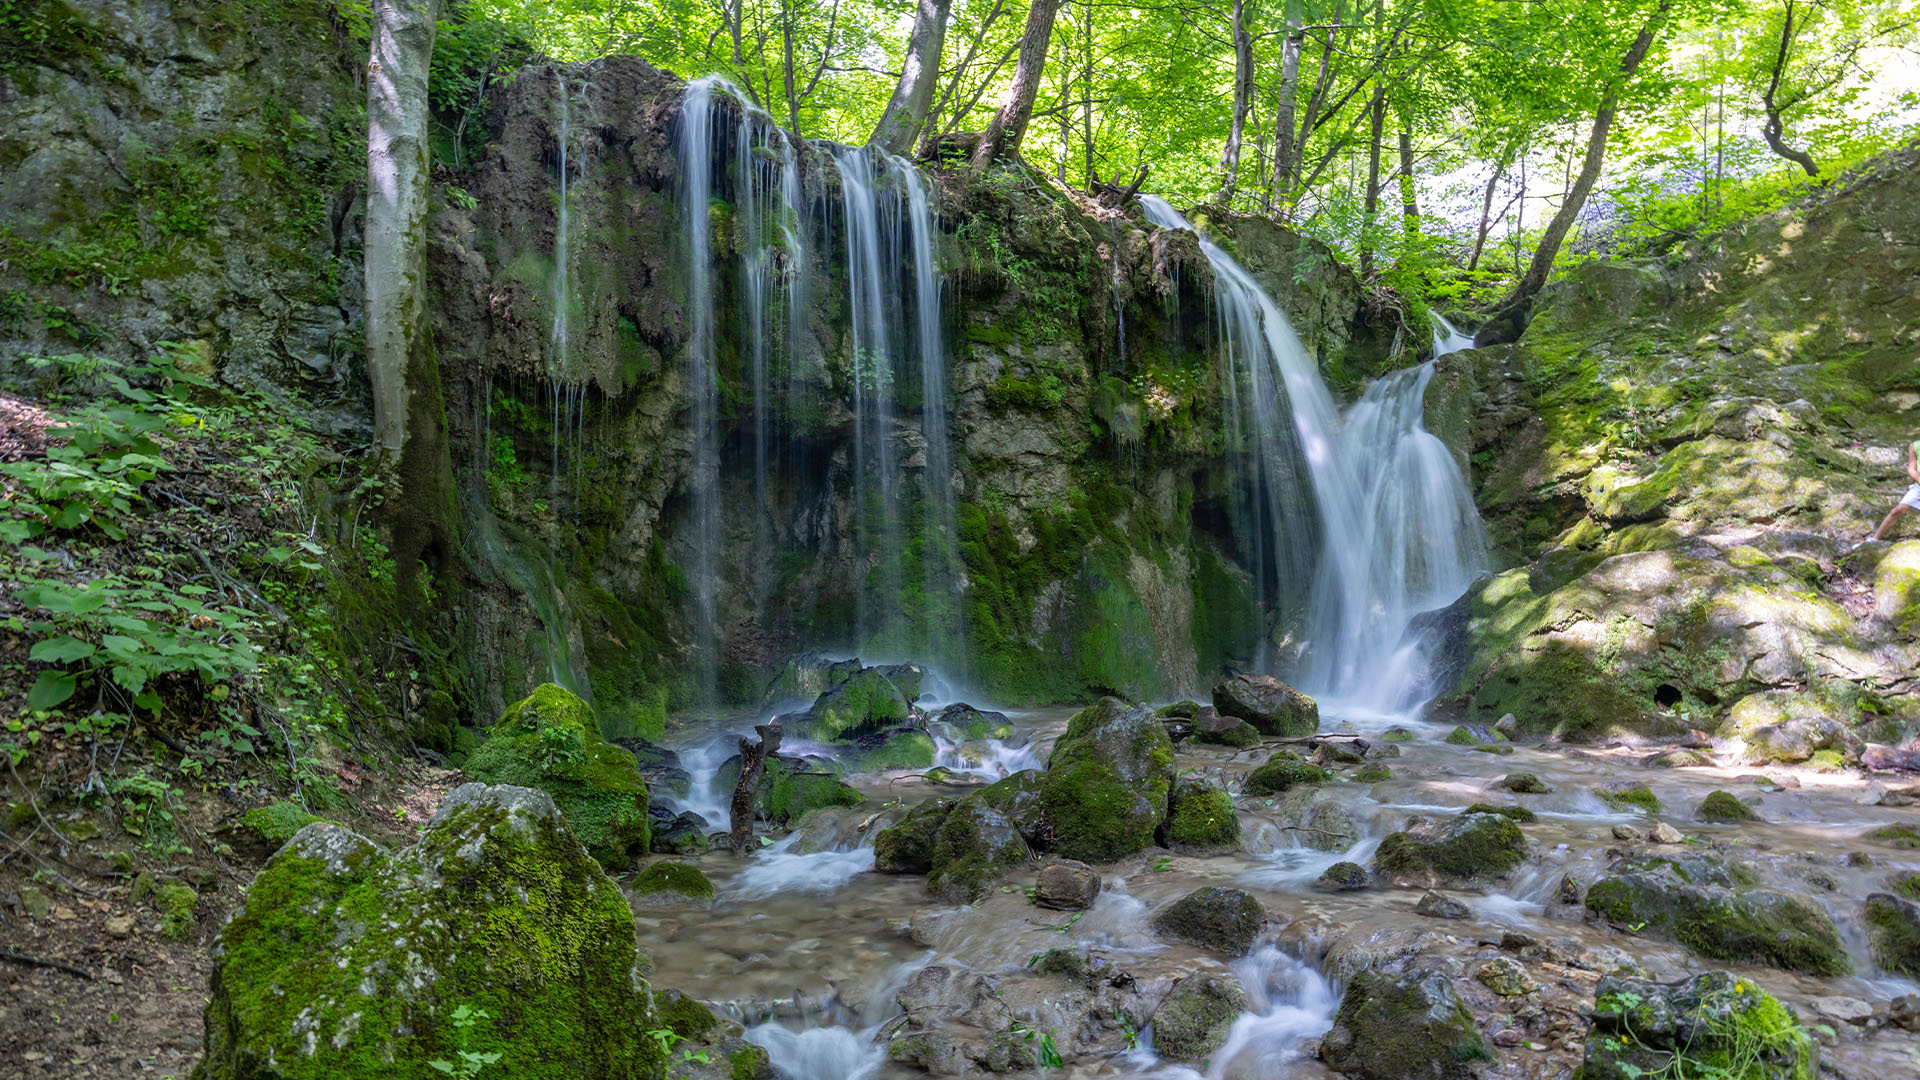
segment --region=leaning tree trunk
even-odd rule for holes
[[[1527,270],[1498,311],[1517,310],[1528,304],[1544,286],[1560,248],[1597,181],[1604,158],[1606,144],[1621,93],[1634,74],[1670,15],[1673,0],[1662,0],[1640,31],[1621,63],[1617,75],[1609,83],[1599,105],[1582,167],[1577,179],[1546,228]]]
[[[1777,102],[1780,87],[1795,32],[1795,6],[1792,0],[1788,0],[1785,9],[1784,20],[1769,84],[1762,98],[1766,119],[1763,129],[1763,136],[1768,147],[1779,156],[1802,167],[1808,176],[1818,176],[1819,170],[1816,162],[1808,152],[1789,146],[1784,140],[1784,107]]]
[[[1369,108],[1371,119],[1369,162],[1359,257],[1359,269],[1363,279],[1371,273],[1374,258],[1374,229],[1382,186],[1380,171],[1385,112],[1385,82],[1379,81],[1376,86]]]
[[[436,26],[436,0],[375,0],[372,6],[371,47],[368,68],[368,176],[364,236],[364,324],[374,415],[374,447],[388,481],[381,508],[391,532],[391,552],[401,597],[415,598],[414,577],[423,563],[432,569],[446,562],[450,543],[451,483],[440,383],[427,317],[426,240],[429,171],[428,124],[428,77]]]
[[[915,19],[900,79],[869,141],[873,145],[893,154],[905,154],[914,146],[926,124],[938,75],[951,0],[917,0]]]
[[[1055,17],[1062,0],[1033,0],[1020,44],[1013,79],[1000,105],[976,149],[971,162],[974,169],[983,171],[998,158],[1017,154],[1038,93]]]
[[[1254,66],[1251,34],[1247,26],[1246,0],[1234,0],[1232,11],[1232,36],[1235,60],[1234,97],[1229,136],[1223,151],[1221,185],[1214,201],[1224,207],[1230,205],[1235,192],[1247,117],[1251,107],[1254,88]]]

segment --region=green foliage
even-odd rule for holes
[[[154,892],[155,903],[162,913],[161,936],[171,941],[182,942],[191,939],[197,920],[198,895],[191,886],[175,883],[165,883],[157,886]]]

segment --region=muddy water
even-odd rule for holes
[[[1573,962],[1540,964],[1543,1008],[1567,1014],[1551,1024],[1520,1015],[1536,1034],[1501,1050],[1496,1076],[1559,1076],[1577,1062],[1585,1027],[1575,1017],[1610,958],[1622,954],[1662,981],[1717,967],[1742,971],[1813,1019],[1818,1000],[1840,995],[1878,1004],[1920,986],[1876,971],[1858,922],[1859,902],[1896,871],[1920,869],[1920,854],[1862,839],[1867,831],[1893,822],[1920,826],[1920,810],[1873,806],[1874,788],[1859,776],[1737,767],[1666,769],[1642,764],[1650,749],[1525,747],[1496,756],[1443,742],[1447,730],[1413,723],[1414,738],[1382,760],[1396,776],[1380,783],[1336,782],[1309,794],[1238,799],[1244,850],[1219,856],[1180,856],[1157,849],[1104,868],[1100,901],[1076,921],[1027,902],[1032,870],[1014,874],[976,905],[957,909],[926,896],[923,878],[873,873],[870,838],[915,802],[970,790],[896,772],[857,777],[868,805],[815,815],[802,829],[741,862],[719,851],[698,860],[720,894],[713,906],[638,907],[639,929],[658,985],[678,987],[746,1023],[785,1075],[800,1080],[926,1075],[885,1061],[884,1042],[897,991],[915,971],[933,961],[998,975],[1003,995],[1037,1031],[1065,1030],[1075,1019],[1058,1001],[1061,982],[1026,971],[1029,960],[1051,948],[1089,946],[1127,974],[1147,1011],[1177,980],[1197,972],[1232,973],[1253,1002],[1205,1073],[1155,1058],[1150,1033],[1111,1021],[1092,1040],[1059,1038],[1068,1062],[1048,1076],[1189,1078],[1328,1077],[1310,1050],[1330,1024],[1343,976],[1369,963],[1417,953],[1471,972],[1508,932],[1534,937]],[[1563,874],[1590,885],[1615,855],[1650,845],[1613,838],[1615,824],[1647,830],[1658,820],[1672,823],[1698,848],[1725,853],[1754,868],[1764,886],[1808,896],[1835,917],[1859,974],[1824,978],[1701,960],[1672,943],[1611,929],[1555,898]],[[1468,920],[1434,920],[1414,912],[1421,890],[1381,888],[1332,894],[1314,882],[1335,861],[1367,862],[1380,838],[1420,814],[1449,814],[1475,802],[1525,805],[1541,816],[1524,827],[1531,846],[1528,862],[1495,888],[1454,893],[1473,911]],[[1205,884],[1245,888],[1260,898],[1272,918],[1264,946],[1240,962],[1155,938],[1147,924],[1154,909]],[[943,746],[943,759],[977,768],[983,780],[1044,761],[1070,710],[1015,714],[1015,749]],[[1920,1064],[1904,1032],[1859,1039],[1841,1023],[1842,1036],[1824,1055],[1849,1075],[1911,1075]],[[1176,768],[1231,789],[1276,746],[1248,750],[1182,745]],[[1326,852],[1309,848],[1304,806],[1316,800],[1336,803],[1352,822],[1351,839]],[[1693,809],[1711,790],[1729,790],[1752,804],[1764,822],[1727,825],[1696,821]],[[1489,1032],[1515,1024],[1514,1001],[1491,998],[1465,976],[1456,982]],[[1646,783],[1665,807],[1660,814],[1612,810],[1596,792],[1625,782]],[[1493,785],[1512,772],[1533,772],[1552,793],[1517,796]],[[1380,751],[1384,720],[1351,724]]]

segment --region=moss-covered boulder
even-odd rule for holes
[[[1369,888],[1371,884],[1370,876],[1365,868],[1356,863],[1342,860],[1330,866],[1315,880],[1320,887],[1335,891],[1357,891]]]
[[[1051,753],[1040,796],[1054,839],[1054,847],[1063,856],[1093,863],[1109,863],[1148,848],[1166,815],[1173,777],[1173,745],[1160,720],[1145,706],[1131,707],[1110,696],[1074,715]]]
[[[1239,717],[1223,715],[1213,708],[1201,708],[1197,717],[1193,718],[1193,739],[1196,743],[1226,746],[1237,749],[1244,749],[1260,744],[1261,733],[1254,725]]]
[[[1230,976],[1194,975],[1179,981],[1153,1014],[1154,1049],[1163,1058],[1174,1061],[1202,1062],[1222,1046],[1235,1020],[1250,1007],[1247,996],[1237,981]]]
[[[834,660],[815,653],[809,653],[791,658],[777,671],[764,690],[761,700],[761,709],[770,709],[786,704],[816,701],[820,696],[837,687],[863,668],[858,659]]]
[[[824,741],[843,740],[911,718],[924,671],[915,665],[891,665],[883,667],[862,668],[819,696],[806,714],[801,726],[810,737]]]
[[[1044,797],[1046,774],[1038,770],[1023,770],[1012,774],[982,789],[976,793],[985,804],[1005,815],[1035,851],[1052,848],[1053,830],[1047,819]]]
[[[1611,808],[1618,811],[1636,810],[1651,814],[1659,812],[1662,808],[1661,802],[1648,786],[1641,783],[1621,782],[1598,788],[1595,793]]]
[[[1851,974],[1852,965],[1831,918],[1817,905],[1802,896],[1748,887],[1752,876],[1706,856],[1686,855],[1674,858],[1632,857],[1616,861],[1605,876],[1589,888],[1584,903],[1591,910],[1612,922],[1677,941],[1705,958],[1764,964],[1817,975]]]
[[[1493,813],[1466,813],[1454,818],[1437,821],[1416,820],[1405,830],[1387,835],[1375,852],[1375,867],[1381,874],[1400,882],[1427,885],[1489,879],[1503,876],[1519,866],[1526,856],[1526,839],[1518,823],[1506,816]]]
[[[1483,803],[1475,803],[1464,809],[1463,814],[1486,813],[1498,814],[1520,823],[1530,823],[1538,820],[1538,815],[1533,811],[1523,806]]]
[[[1477,1025],[1450,981],[1443,975],[1396,975],[1368,967],[1355,974],[1346,987],[1333,1027],[1322,1040],[1320,1054],[1328,1065],[1353,1080],[1469,1080],[1494,1058]]]
[[[924,731],[913,729],[895,729],[856,739],[853,747],[842,754],[842,759],[854,772],[873,772],[893,770],[920,770],[933,765],[937,752],[936,742]]]
[[[954,801],[944,799],[933,799],[915,806],[903,820],[880,831],[874,838],[875,868],[879,872],[901,874],[927,874],[932,868],[935,839]]]
[[[785,826],[797,824],[813,811],[834,807],[859,806],[865,799],[859,791],[832,773],[810,767],[810,763],[796,763],[788,759],[777,758],[767,762],[763,776],[762,814],[770,821]]]
[[[325,819],[311,813],[298,803],[283,800],[245,811],[238,819],[222,826],[219,832],[236,850],[263,860],[276,851],[305,825]]]
[[[711,882],[698,867],[688,863],[672,861],[662,861],[651,864],[633,879],[629,887],[631,893],[638,899],[670,903],[682,900],[711,901],[715,896],[715,889]]]
[[[491,737],[469,756],[464,772],[475,781],[535,788],[550,795],[581,844],[608,866],[621,866],[650,848],[649,795],[633,753],[602,740],[591,706],[569,691],[552,683],[541,685],[527,698],[510,707],[492,730]]]
[[[1175,786],[1170,801],[1170,810],[1161,831],[1162,844],[1172,850],[1191,853],[1202,853],[1232,850],[1241,846],[1241,830],[1232,799],[1226,791],[1195,781],[1179,781]]]
[[[382,1076],[405,1080],[442,1080],[434,1061],[459,1061],[461,1050],[498,1054],[501,1075],[553,1080],[589,1076],[654,1080],[664,1067],[662,1050],[644,1034],[652,1025],[651,991],[639,976],[632,915],[620,890],[583,848],[551,797],[535,789],[469,783],[449,794],[417,842],[390,855],[346,828],[309,824],[266,864],[218,939],[205,1026],[206,1053],[195,1080],[284,1080]],[[479,1021],[462,1030],[452,1022],[456,1008]]]
[[[1793,1011],[1750,981],[1726,972],[1705,972],[1678,986],[1619,976],[1602,977],[1597,987],[1593,1021],[1580,1074],[1584,1080],[1631,1080],[1654,1075],[1743,1077],[1758,1080],[1812,1080],[1818,1073],[1818,1047]]]
[[[1797,764],[1810,762],[1831,768],[1858,763],[1865,743],[1842,722],[1830,716],[1797,716],[1775,723],[1740,729],[1738,736],[1744,743],[1740,759],[1750,764]],[[1722,727],[1723,735],[1729,731],[1730,727]]]
[[[1867,927],[1871,951],[1875,962],[1883,971],[1920,978],[1920,904],[1889,893],[1874,893],[1869,895],[1863,907],[1862,920]]]
[[[927,888],[930,893],[950,903],[970,903],[984,895],[989,887],[1013,868],[1026,864],[1032,855],[1021,835],[1003,814],[990,807],[977,794],[956,802],[945,814],[931,842]]]
[[[1324,784],[1333,779],[1333,774],[1321,767],[1301,760],[1290,751],[1278,751],[1268,761],[1248,774],[1242,786],[1242,793],[1251,796],[1265,796],[1283,793],[1297,786]]]
[[[1213,687],[1214,708],[1224,716],[1241,718],[1251,724],[1262,734],[1283,737],[1302,737],[1315,733],[1319,726],[1319,708],[1314,699],[1271,676],[1242,674],[1230,677]]]
[[[1245,890],[1216,887],[1205,887],[1194,891],[1164,907],[1152,917],[1151,926],[1162,936],[1217,950],[1232,956],[1242,956],[1251,951],[1265,924],[1267,914],[1257,900]]]
[[[1757,821],[1759,817],[1752,809],[1728,791],[1714,791],[1705,797],[1697,809],[1695,816],[1702,821],[1733,823]]]

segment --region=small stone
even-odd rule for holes
[[[1321,886],[1340,891],[1354,891],[1366,889],[1370,882],[1368,872],[1357,863],[1343,861],[1335,863],[1327,868],[1317,880]]]
[[[1563,874],[1556,890],[1556,898],[1559,902],[1567,904],[1578,904],[1582,902],[1582,895],[1578,884],[1570,874]]]
[[[136,919],[131,915],[118,915],[108,917],[105,923],[106,932],[111,936],[117,938],[125,938],[131,936],[136,926]]]
[[[1508,957],[1500,956],[1489,960],[1476,971],[1475,978],[1500,997],[1518,997],[1537,991],[1540,986],[1518,962]]]
[[[1102,883],[1100,875],[1087,864],[1073,860],[1056,859],[1043,866],[1037,876],[1034,901],[1039,906],[1056,910],[1078,910],[1090,907],[1099,894]]]
[[[1498,785],[1509,791],[1519,794],[1551,794],[1551,789],[1532,773],[1514,773],[1506,776]]]
[[[1511,931],[1507,931],[1502,934],[1499,945],[1504,950],[1514,952],[1521,952],[1539,945],[1538,939],[1528,934]]]
[[[193,865],[185,868],[182,872],[182,876],[187,883],[199,890],[208,888],[216,884],[219,879],[217,873],[208,867]]]
[[[44,890],[32,885],[23,885],[19,891],[19,899],[20,907],[29,918],[44,919],[48,917],[52,908],[51,902]]]
[[[1851,997],[1835,995],[1815,999],[1813,1003],[1815,1010],[1828,1018],[1858,1025],[1864,1025],[1873,1014],[1873,1007],[1867,1002]]]
[[[1395,726],[1387,729],[1381,736],[1383,741],[1393,743],[1410,741],[1413,737],[1411,730],[1403,726]]]
[[[1517,1048],[1525,1042],[1524,1032],[1517,1028],[1506,1028],[1495,1032],[1491,1037],[1491,1041],[1497,1046],[1504,1048]]]
[[[1670,845],[1683,843],[1685,839],[1684,835],[1676,828],[1664,821],[1655,825],[1648,834],[1648,838],[1652,843]]]
[[[1627,842],[1636,842],[1644,839],[1644,834],[1636,827],[1624,823],[1614,825],[1611,831],[1614,839]]]
[[[1920,1032],[1920,994],[1910,994],[1894,998],[1889,1009],[1889,1019],[1892,1024],[1910,1031]]]
[[[1429,917],[1445,919],[1462,919],[1470,917],[1471,911],[1465,903],[1432,890],[1428,890],[1416,905],[1415,912]]]
[[[1494,730],[1510,738],[1518,732],[1518,720],[1514,713],[1507,713],[1497,720],[1493,726]]]
[[[1217,950],[1232,956],[1243,956],[1250,952],[1266,922],[1266,912],[1251,894],[1243,890],[1205,886],[1160,909],[1152,918],[1152,927],[1162,936]]]

